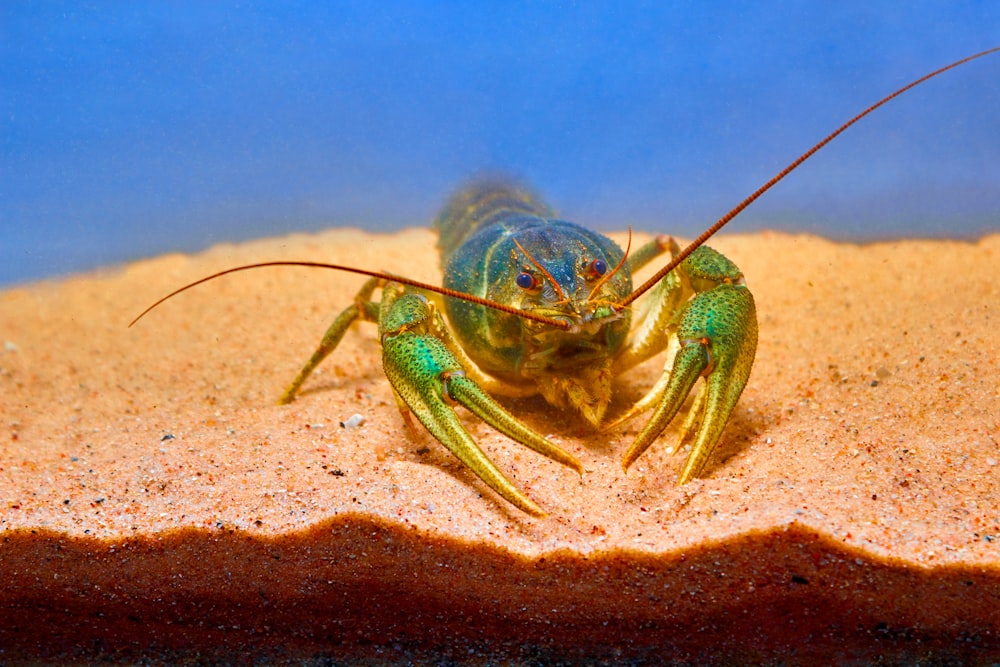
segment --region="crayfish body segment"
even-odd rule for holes
[[[676,251],[677,245],[660,238],[638,249],[631,257],[607,237],[554,217],[551,210],[524,189],[505,183],[485,183],[466,188],[453,197],[437,221],[445,288],[474,299],[444,297],[389,280],[369,279],[353,303],[335,319],[317,350],[280,400],[288,403],[317,364],[331,352],[354,321],[367,320],[378,323],[385,372],[402,411],[414,414],[425,428],[502,497],[529,514],[542,515],[542,510],[499,471],[463,427],[452,406],[459,402],[499,432],[555,461],[582,473],[580,461],[521,423],[490,396],[542,396],[551,406],[576,412],[598,429],[611,401],[615,377],[667,349],[668,358],[660,383],[615,424],[651,407],[654,415],[625,456],[626,467],[642,454],[674,418],[699,378],[705,377],[682,437],[697,433],[681,479],[686,481],[702,472],[749,377],[758,338],[753,298],[734,264],[706,246],[694,252],[635,308],[619,305],[632,292],[632,272],[666,252]],[[491,305],[498,303],[512,307],[504,312]],[[539,315],[537,320],[526,319],[522,313]],[[371,300],[381,288],[381,301]]]

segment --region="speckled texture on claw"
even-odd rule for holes
[[[652,443],[675,417],[697,380],[704,376],[707,385],[704,396],[693,409],[700,411],[689,424],[700,422],[695,441],[679,477],[679,483],[685,483],[701,473],[718,441],[750,375],[757,344],[758,328],[753,297],[742,281],[742,275],[730,261],[710,248],[701,247],[681,265],[682,271],[699,291],[679,312],[676,336],[680,345],[664,392],[652,416],[623,457],[623,466],[626,470]],[[682,441],[690,434],[682,433]]]

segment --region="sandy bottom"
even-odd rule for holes
[[[714,245],[742,266],[759,305],[760,343],[753,376],[704,478],[679,488],[675,482],[683,457],[665,454],[671,430],[625,475],[618,461],[642,420],[604,436],[533,398],[507,401],[509,409],[585,462],[582,477],[509,441],[463,411],[462,420],[499,466],[551,515],[535,520],[506,504],[428,435],[409,435],[382,373],[374,326],[358,325],[290,407],[274,404],[337,312],[350,303],[363,278],[330,272],[282,267],[226,277],[170,301],[130,330],[125,325],[147,305],[183,283],[236,264],[265,259],[308,259],[387,269],[419,279],[439,280],[433,235],[421,229],[387,237],[337,229],[328,233],[221,246],[194,257],[171,255],[89,275],[0,291],[0,661],[82,657],[243,660],[247,651],[271,659],[336,658],[375,663],[430,659],[479,665],[498,655],[525,665],[570,660],[696,663],[709,658],[864,661],[874,657],[970,659],[1000,656],[1000,285],[1000,235],[974,243],[913,241],[861,246],[779,234],[722,237]],[[659,369],[655,361],[620,379],[614,412],[651,386]],[[355,413],[365,417],[359,428],[341,427]]]

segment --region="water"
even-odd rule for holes
[[[1000,44],[1000,4],[984,3],[783,3],[766,4],[618,3],[576,5],[403,3],[228,4],[192,2],[146,4],[52,2],[12,5],[0,9],[0,103],[3,144],[0,207],[0,285],[178,250],[191,252],[214,243],[343,225],[383,231],[427,223],[452,189],[478,170],[516,173],[534,184],[564,217],[604,230],[626,227],[693,236],[842,121],[905,82],[960,57]],[[912,91],[843,136],[734,222],[729,232],[777,229],[859,240],[920,236],[973,238],[1000,227],[1000,58],[993,55]]]

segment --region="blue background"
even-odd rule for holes
[[[0,285],[176,250],[195,250],[219,242],[348,224],[381,231],[426,224],[455,185],[481,169],[518,173],[541,190],[564,217],[605,230],[626,227],[693,236],[841,122],[907,81],[973,52],[1000,45],[1000,2],[538,3],[365,2],[326,3],[182,2],[147,3],[7,2],[0,7],[0,120],[2,147],[0,190]],[[841,137],[729,226],[730,233],[770,228],[861,240],[917,236],[972,238],[1000,228],[1000,54],[947,74],[904,96]]]

